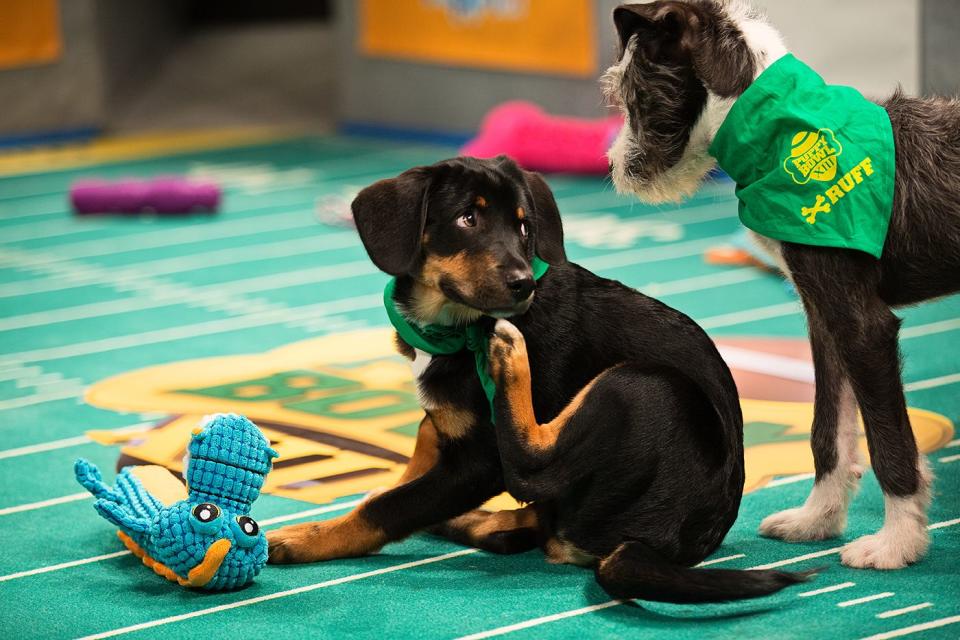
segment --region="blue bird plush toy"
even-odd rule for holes
[[[96,497],[94,507],[104,518],[119,527],[118,536],[128,549],[158,574],[183,586],[212,590],[233,589],[251,582],[268,560],[266,536],[249,514],[277,454],[257,427],[245,417],[233,414],[218,414],[193,431],[185,461],[186,488],[166,469],[157,466],[125,467],[118,475],[113,488],[105,484],[97,467],[83,458],[75,461],[76,480]]]

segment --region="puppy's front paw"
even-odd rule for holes
[[[924,556],[929,545],[929,534],[925,528],[908,531],[893,531],[885,526],[878,533],[861,537],[847,544],[841,552],[841,560],[843,564],[852,568],[889,570],[902,568],[919,560]]]
[[[841,513],[825,513],[806,506],[786,510],[770,515],[761,522],[758,532],[763,536],[793,542],[819,540],[837,537],[842,533],[845,527],[845,516]]]
[[[496,323],[494,331],[489,340],[489,353],[491,372],[495,379],[499,379],[502,373],[512,371],[511,363],[519,359],[526,359],[527,355],[523,335],[512,323],[501,318]]]
[[[522,343],[524,340],[522,333],[518,330],[514,324],[507,320],[503,319],[500,319],[495,323],[494,334],[497,338],[506,342],[509,344],[516,343]]]

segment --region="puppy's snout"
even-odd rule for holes
[[[506,281],[507,287],[510,291],[515,301],[521,302],[527,299],[534,290],[536,285],[532,276],[529,272],[521,271],[515,271],[508,275]]]

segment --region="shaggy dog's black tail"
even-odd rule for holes
[[[774,593],[786,587],[807,581],[815,572],[794,573],[769,570],[740,570],[691,568],[667,562],[642,542],[632,541],[624,543],[596,567],[596,578],[601,587],[613,597],[621,599],[636,599],[675,603],[702,603],[719,602],[759,597]]]

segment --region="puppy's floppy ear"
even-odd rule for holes
[[[567,260],[563,243],[563,230],[557,203],[549,187],[540,174],[534,172],[522,171],[526,189],[530,201],[534,209],[533,214],[533,236],[536,254],[546,262],[552,265],[564,264]]]
[[[405,274],[413,267],[419,252],[427,213],[427,195],[431,173],[428,167],[418,167],[406,171],[395,178],[381,180],[362,190],[353,201],[351,206],[355,224],[368,255],[376,266],[383,271],[394,276]]]
[[[680,65],[692,65],[698,77],[711,92],[723,97],[734,97],[743,92],[752,81],[755,69],[754,59],[741,33],[734,23],[715,5],[697,5],[684,0],[667,0],[648,4],[621,5],[613,13],[622,51],[633,35],[638,34],[638,45],[650,61]]]

